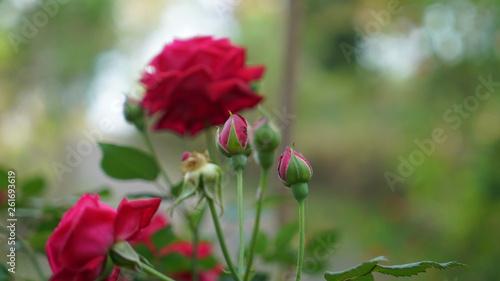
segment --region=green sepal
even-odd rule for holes
[[[125,118],[127,122],[134,125],[140,132],[144,132],[146,127],[145,122],[145,115],[144,110],[139,104],[132,101],[128,98],[125,102],[123,111],[124,115]]]
[[[114,266],[113,262],[109,254],[108,256],[107,254],[104,268],[101,274],[95,281],[99,281],[106,280],[109,276],[113,272]]]
[[[308,195],[308,184],[304,182],[298,182],[300,183],[295,183],[290,186],[293,196],[297,201],[301,201],[306,199]]]
[[[248,156],[245,154],[235,154],[237,155],[232,155],[230,158],[230,164],[234,171],[243,170],[247,166],[248,160]]]
[[[208,177],[202,173],[201,178],[201,186],[204,192],[204,195],[211,199],[216,205],[220,206],[221,210],[221,216],[224,210],[223,208],[222,189],[222,172],[220,168],[214,164],[208,164],[209,165],[213,165],[217,174],[216,176],[212,176]]]
[[[135,271],[139,271],[141,267],[141,263],[140,258],[138,254],[127,241],[119,241],[112,246],[109,255],[115,265],[119,267],[124,268]]]
[[[168,209],[168,211],[172,212],[175,207],[187,199],[195,195],[196,192],[198,187],[197,186],[198,183],[194,183],[189,181],[184,181],[183,184],[181,192],[178,197],[175,201]]]
[[[237,136],[236,129],[234,125],[234,118],[232,121],[229,138],[228,137],[227,149],[229,153],[231,155],[243,153],[245,150],[246,146],[243,146],[240,142]]]
[[[261,167],[265,169],[269,169],[273,164],[275,159],[275,150],[270,150],[272,151],[257,151],[254,153],[254,157],[256,161]]]
[[[286,179],[287,183],[283,182],[284,185],[289,187],[295,183],[305,183],[309,182],[312,176],[311,168],[309,166],[304,160],[295,155],[293,148],[291,148],[291,157],[286,172]]]

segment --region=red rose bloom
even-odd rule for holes
[[[122,200],[117,210],[99,201],[98,195],[84,194],[77,203],[66,212],[58,226],[48,240],[46,246],[47,254],[50,266],[54,274],[49,280],[54,281],[83,281],[94,280],[101,275],[105,266],[106,256],[113,244],[119,241],[128,241],[136,237],[143,228],[147,226],[161,203],[161,199],[142,200],[132,201]],[[116,280],[118,273],[116,269],[108,280]]]
[[[245,65],[246,56],[244,48],[235,46],[227,39],[214,39],[210,37],[197,37],[186,40],[176,40],[172,43],[165,46],[162,52],[152,60],[147,71],[143,75],[141,82],[146,86],[146,92],[142,104],[151,114],[160,112],[161,116],[153,128],[156,130],[169,129],[184,135],[194,135],[209,125],[216,125],[224,123],[229,115],[228,111],[235,112],[255,106],[261,101],[262,97],[253,92],[249,83],[262,77],[264,70],[264,66],[257,66],[249,67]]]

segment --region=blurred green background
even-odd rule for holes
[[[100,152],[95,141],[143,146],[133,128],[125,123],[120,111],[125,95],[140,97],[143,93],[138,80],[145,65],[170,40],[200,35],[227,37],[248,48],[249,64],[265,64],[268,70],[259,90],[267,98],[264,104],[280,127],[290,129],[297,149],[309,159],[314,169],[308,208],[308,225],[310,233],[330,228],[338,229],[339,238],[335,251],[327,254],[332,270],[339,270],[383,254],[396,264],[424,260],[448,261],[453,260],[469,264],[472,268],[430,272],[410,280],[497,280],[500,275],[500,217],[500,74],[498,70],[500,54],[500,2],[492,0],[476,1],[314,0],[302,1],[296,31],[299,37],[296,89],[292,107],[284,107],[280,98],[283,80],[287,2],[271,0],[153,0],[147,1],[57,0],[2,0],[0,4],[0,164],[4,169],[15,169],[19,182],[29,182],[41,174],[49,188],[40,200],[32,200],[32,206],[61,205],[67,197],[109,186],[115,190],[114,201],[123,193],[135,189],[154,190],[150,183],[110,181],[99,169]],[[155,134],[154,140],[172,177],[179,178],[178,160],[184,150],[202,149],[204,136],[185,140],[170,132]],[[265,227],[272,231],[276,220],[287,221],[295,219],[295,203],[288,196],[277,212],[268,212]],[[274,176],[270,193],[281,194],[284,190]],[[73,155],[80,146],[85,146],[85,155]],[[444,137],[431,141],[436,128]],[[18,235],[30,237],[27,225]],[[322,280],[321,276],[309,276],[307,280]],[[376,280],[395,280],[384,276],[376,276]],[[249,198],[253,199],[253,190],[248,188]],[[255,121],[255,113],[251,113],[249,120]],[[257,171],[254,165],[247,174]]]

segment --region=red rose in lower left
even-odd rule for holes
[[[148,226],[153,216],[161,203],[161,199],[139,200],[134,201],[122,200],[117,210],[100,201],[98,195],[84,194],[77,203],[66,212],[58,226],[48,240],[46,245],[47,255],[53,274],[50,281],[85,281],[94,280],[102,274],[105,267],[108,252],[115,243],[122,241],[129,241],[135,238],[144,227]],[[112,274],[107,280],[116,279],[116,274]]]

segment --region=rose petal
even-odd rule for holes
[[[244,66],[246,53],[245,49],[236,47],[234,47],[227,53],[222,57],[222,61],[219,67],[214,70],[216,79],[224,79],[233,77],[235,74],[239,73]]]
[[[47,241],[46,246],[47,255],[50,267],[55,273],[63,263],[60,259],[61,253],[69,235],[73,231],[74,223],[81,216],[83,211],[87,208],[105,208],[109,211],[110,210],[114,211],[111,207],[100,202],[97,193],[93,196],[89,194],[83,194],[74,206],[67,211],[54,231]]]
[[[101,208],[87,207],[82,212],[80,216],[74,218],[73,225],[60,253],[60,260],[64,266],[73,269],[77,269],[90,261],[102,256],[105,256],[114,241],[113,236],[113,224],[116,215],[116,211]]]
[[[245,147],[247,143],[248,139],[248,133],[247,129],[248,125],[246,120],[241,116],[238,114],[234,114],[233,121],[234,126],[235,130],[238,140],[242,147]]]
[[[251,67],[247,67],[240,70],[237,74],[237,76],[248,82],[262,78],[263,75],[265,71],[265,67],[263,66],[253,66]]]
[[[239,79],[228,79],[222,81],[216,82],[211,84],[208,89],[209,96],[213,103],[217,103],[221,108],[225,108],[232,112],[237,112],[245,108],[251,108],[253,107],[262,101],[263,97],[255,94],[246,83]]]
[[[132,239],[145,227],[150,224],[151,219],[156,212],[161,202],[161,198],[156,198],[148,200],[141,200],[129,201],[124,198],[119,205],[114,226],[115,241],[127,240]]]
[[[291,151],[289,147],[287,146],[285,151],[283,155],[280,156],[278,164],[278,174],[280,179],[285,182],[287,181],[286,178],[286,173],[288,166],[290,162],[291,155]]]

